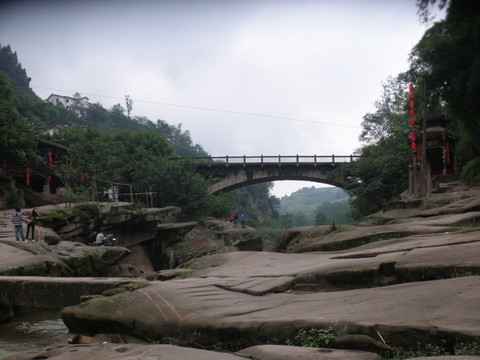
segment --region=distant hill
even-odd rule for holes
[[[349,199],[349,195],[342,189],[334,187],[317,188],[313,187],[305,187],[293,193],[289,196],[284,196],[280,199],[280,203],[277,210],[281,216],[289,213],[293,215],[300,213],[304,214],[308,220],[310,225],[315,224],[315,218],[318,212],[323,213],[317,223],[322,224],[331,224],[333,220],[338,224],[343,224],[350,223],[354,220],[346,215],[350,210]]]

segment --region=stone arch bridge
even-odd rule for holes
[[[206,179],[218,178],[224,179],[210,186],[209,193],[214,194],[221,192],[227,192],[241,187],[258,183],[282,180],[298,180],[318,182],[346,189],[348,188],[346,181],[347,175],[340,165],[343,163],[356,161],[361,156],[355,155],[312,155],[306,156],[302,155],[284,156],[280,155],[276,156],[245,156],[238,156],[186,158],[173,159],[193,161],[196,166],[196,171]]]

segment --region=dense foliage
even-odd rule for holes
[[[353,209],[351,213],[352,217],[357,218],[377,211],[388,201],[408,188],[408,169],[411,159],[411,153],[407,140],[409,128],[408,100],[408,86],[405,76],[401,75],[394,79],[390,77],[387,82],[383,84],[383,91],[381,99],[375,103],[376,111],[365,115],[363,119],[360,139],[365,145],[358,151],[363,157],[354,163],[345,164],[345,171],[349,174],[348,183],[348,192],[352,197],[351,204]]]
[[[447,9],[447,15],[445,19],[434,24],[425,33],[421,40],[413,49],[410,56],[410,69],[385,83],[381,99],[375,104],[376,112],[364,115],[360,140],[366,144],[358,152],[364,157],[354,164],[347,165],[347,171],[350,175],[349,192],[352,196],[352,205],[355,210],[354,216],[359,217],[378,210],[388,201],[397,196],[408,187],[408,167],[411,157],[407,141],[408,123],[408,83],[413,83],[415,87],[415,106],[418,114],[434,111],[442,112],[450,123],[449,129],[457,140],[456,149],[456,160],[459,167],[463,168],[463,179],[478,182],[480,171],[480,130],[478,120],[480,113],[480,34],[480,3],[457,0],[418,0],[419,14],[422,20],[427,23],[431,20],[430,11],[434,5]]]
[[[15,89],[6,73],[0,71],[0,159],[0,163],[12,159],[21,164],[26,164],[27,160],[34,157],[36,146],[34,128],[18,111],[15,105],[14,99],[15,93]]]
[[[411,54],[411,65],[410,74],[412,78],[421,75],[426,81],[429,98],[435,103],[442,104],[442,108],[453,122],[458,141],[457,148],[457,154],[460,165],[470,162],[477,163],[480,156],[480,143],[478,139],[480,135],[479,117],[480,113],[480,53],[480,2],[453,0],[448,1],[442,0],[438,5],[447,8],[447,14],[445,19],[436,23],[426,31],[422,39],[414,48]],[[437,2],[433,0],[419,0],[420,11],[424,19],[428,19],[430,7]],[[480,172],[480,167],[476,168],[477,176]]]

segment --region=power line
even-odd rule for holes
[[[351,125],[327,122],[318,121],[287,117],[278,116],[247,112],[214,108],[197,106],[177,104],[156,101],[136,99],[131,98],[133,101],[139,103],[144,103],[167,106],[175,107],[198,110],[209,111],[242,115],[259,117],[292,121],[309,123],[319,125],[326,125],[350,128],[360,128],[360,126]],[[83,95],[105,98],[116,100],[124,100],[124,98],[115,97],[90,93],[83,93]],[[64,92],[71,92],[73,91],[62,90],[39,86],[32,86],[32,88],[36,88],[54,91]]]

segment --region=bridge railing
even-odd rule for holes
[[[284,165],[307,165],[325,164],[329,163],[333,164],[338,163],[351,162],[360,158],[360,155],[298,155],[284,156],[280,155],[272,156],[266,156],[262,155],[258,156],[235,156],[213,157],[180,158],[171,159],[176,161],[183,160],[187,160],[195,162],[198,165],[215,166],[224,165],[222,166],[237,165],[241,165],[245,166],[250,165],[273,165],[278,164],[279,166]]]

